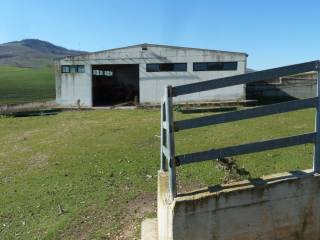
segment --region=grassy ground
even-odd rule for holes
[[[53,116],[21,118],[0,118],[0,239],[131,239],[138,238],[140,220],[147,216],[155,216],[156,173],[159,167],[159,123],[160,115],[158,111],[135,110],[110,110],[106,111],[67,112]],[[176,133],[177,154],[236,144],[313,131],[314,113],[311,109],[297,112],[221,125]],[[235,158],[240,168],[244,167],[253,178],[266,174],[290,170],[310,168],[312,164],[312,145],[304,145],[296,147],[243,156]],[[218,169],[213,161],[178,168],[179,191],[198,185],[219,184],[227,174]],[[200,114],[187,115],[175,114],[177,119],[199,116]]]
[[[55,95],[54,78],[54,73],[53,69],[48,68],[36,69],[27,68],[7,67],[0,67],[0,104],[17,104],[36,101],[45,101],[54,99]]]

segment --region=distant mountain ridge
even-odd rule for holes
[[[256,71],[256,70],[251,68],[247,68],[246,71],[246,73],[251,73]]]
[[[0,66],[26,67],[36,68],[47,67],[53,65],[53,59],[76,55],[84,53],[83,51],[71,50],[55,45],[49,42],[36,39],[23,39],[25,40],[5,43],[0,45]]]

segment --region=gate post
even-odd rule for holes
[[[165,111],[161,114],[164,114],[166,119],[165,123],[164,124],[164,128],[166,133],[164,137],[166,138],[166,145],[167,155],[166,155],[169,174],[169,197],[172,201],[176,196],[177,192],[176,191],[176,174],[175,149],[173,121],[173,105],[172,86],[166,86],[165,88],[164,101],[165,107]]]
[[[166,159],[163,152],[164,151],[163,144],[164,146],[164,141],[166,141],[166,139],[164,139],[165,135],[164,134],[165,128],[164,130],[166,120],[166,116],[165,112],[166,110],[166,106],[165,102],[163,98],[161,98],[161,103],[160,101],[161,106],[160,107],[161,115],[160,132],[160,170],[164,172],[168,170],[167,169]]]
[[[320,90],[320,62],[318,62],[317,67],[317,88],[316,92],[317,98],[316,119],[315,120],[315,128],[316,136],[314,150],[313,169],[314,172],[320,173],[320,96],[319,98]]]

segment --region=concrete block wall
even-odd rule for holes
[[[320,175],[312,173],[311,170],[273,175],[252,182],[246,181],[200,190],[183,196],[179,196],[172,202],[167,202],[165,184],[167,176],[164,172],[159,174],[158,207],[159,240],[192,240],[196,239],[207,240],[267,240],[271,239],[292,240],[304,239],[309,240],[320,240]]]
[[[272,84],[258,83],[247,85],[246,92],[248,99],[272,100],[303,99],[317,96],[317,84],[316,80],[311,80],[307,81],[303,80],[294,80],[296,81],[284,82],[277,84]]]

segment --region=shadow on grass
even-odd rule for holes
[[[7,113],[3,113],[2,115],[10,117],[26,117],[43,116],[56,115],[64,110],[60,109],[51,109],[49,110],[39,110],[25,111],[17,112]]]

